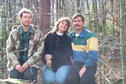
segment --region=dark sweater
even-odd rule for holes
[[[45,45],[44,54],[43,59],[46,53],[47,54],[51,54],[52,56],[52,68],[55,73],[56,71],[59,67],[63,65],[67,65],[71,64],[70,56],[71,57],[72,56],[72,52],[71,41],[69,37],[65,34],[62,36],[57,35],[56,32],[52,33],[53,32],[49,32],[45,37],[44,43]]]

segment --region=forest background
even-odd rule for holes
[[[0,0],[0,78],[7,78],[8,74],[6,65],[7,61],[6,52],[5,54],[6,46],[6,41],[11,30],[11,29],[14,25],[18,25],[20,24],[19,20],[18,11],[22,8],[26,8],[30,9],[33,13],[33,21],[32,23],[38,26],[43,33],[44,35],[53,28],[55,22],[58,18],[66,16],[70,18],[71,18],[73,14],[78,13],[76,12],[83,14],[85,18],[85,27],[96,34],[99,41],[99,59],[97,72],[96,76],[97,84],[122,84],[122,83],[126,84],[126,0]],[[73,30],[72,27],[70,32]]]

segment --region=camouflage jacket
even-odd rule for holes
[[[38,28],[33,25],[31,25],[34,32],[33,34],[32,32],[29,42],[28,53],[27,58],[28,56],[28,60],[26,61],[31,67],[35,67],[39,68],[40,67],[38,66],[42,64],[41,59],[42,54],[44,46],[43,36],[41,32]],[[20,45],[19,36],[19,30],[21,25],[18,26],[14,27],[13,27],[11,32],[10,33],[10,34],[7,41],[6,48],[7,59],[8,61],[7,65],[8,71],[9,71],[13,70],[15,65],[19,63],[18,58],[19,60],[19,52],[23,50],[19,50]]]

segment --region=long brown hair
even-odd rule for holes
[[[55,22],[55,25],[52,31],[52,32],[56,32],[58,29],[58,25],[61,23],[59,22],[66,21],[68,23],[68,27],[66,31],[63,33],[67,33],[69,29],[70,25],[70,19],[68,17],[64,17],[59,19],[57,19],[59,20]]]

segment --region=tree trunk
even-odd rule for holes
[[[16,0],[11,0],[9,4],[10,8],[10,12],[9,10],[10,14],[10,17],[12,17],[13,25],[17,24],[16,23]]]
[[[90,10],[88,0],[86,0],[87,7],[88,11],[88,22],[89,28],[92,32],[92,30],[90,22],[90,17],[91,19],[90,14]]]
[[[126,84],[126,3],[125,5],[126,1],[126,0],[121,0],[121,5],[120,3],[121,9],[121,13],[120,11],[121,19],[121,40],[120,38],[121,44],[121,54],[122,62],[123,76],[124,80],[123,78],[123,84]]]
[[[78,0],[76,1],[77,11],[79,13],[81,13],[80,6],[80,0]]]
[[[35,0],[34,6],[35,5],[34,13],[32,14],[34,14],[33,19],[33,21],[34,25],[38,25],[38,0]]]
[[[106,1],[101,1],[102,5],[102,28],[103,38],[106,37],[106,15],[107,13],[106,10],[107,12],[106,7],[106,3],[107,5]],[[105,54],[104,53],[104,55],[105,55]]]
[[[25,7],[29,9],[30,9],[30,1],[29,0],[25,0]]]
[[[56,21],[59,17],[59,0],[56,0]]]
[[[98,34],[99,32],[99,23],[98,14],[97,1],[98,0],[94,0],[93,5],[93,7],[95,15],[94,14],[95,20],[95,30]]]
[[[42,34],[46,34],[50,29],[49,24],[50,26],[50,0],[42,0],[40,1],[41,5],[41,14],[40,12],[41,16],[41,21],[39,22],[41,22],[40,26],[40,30],[44,33]]]

